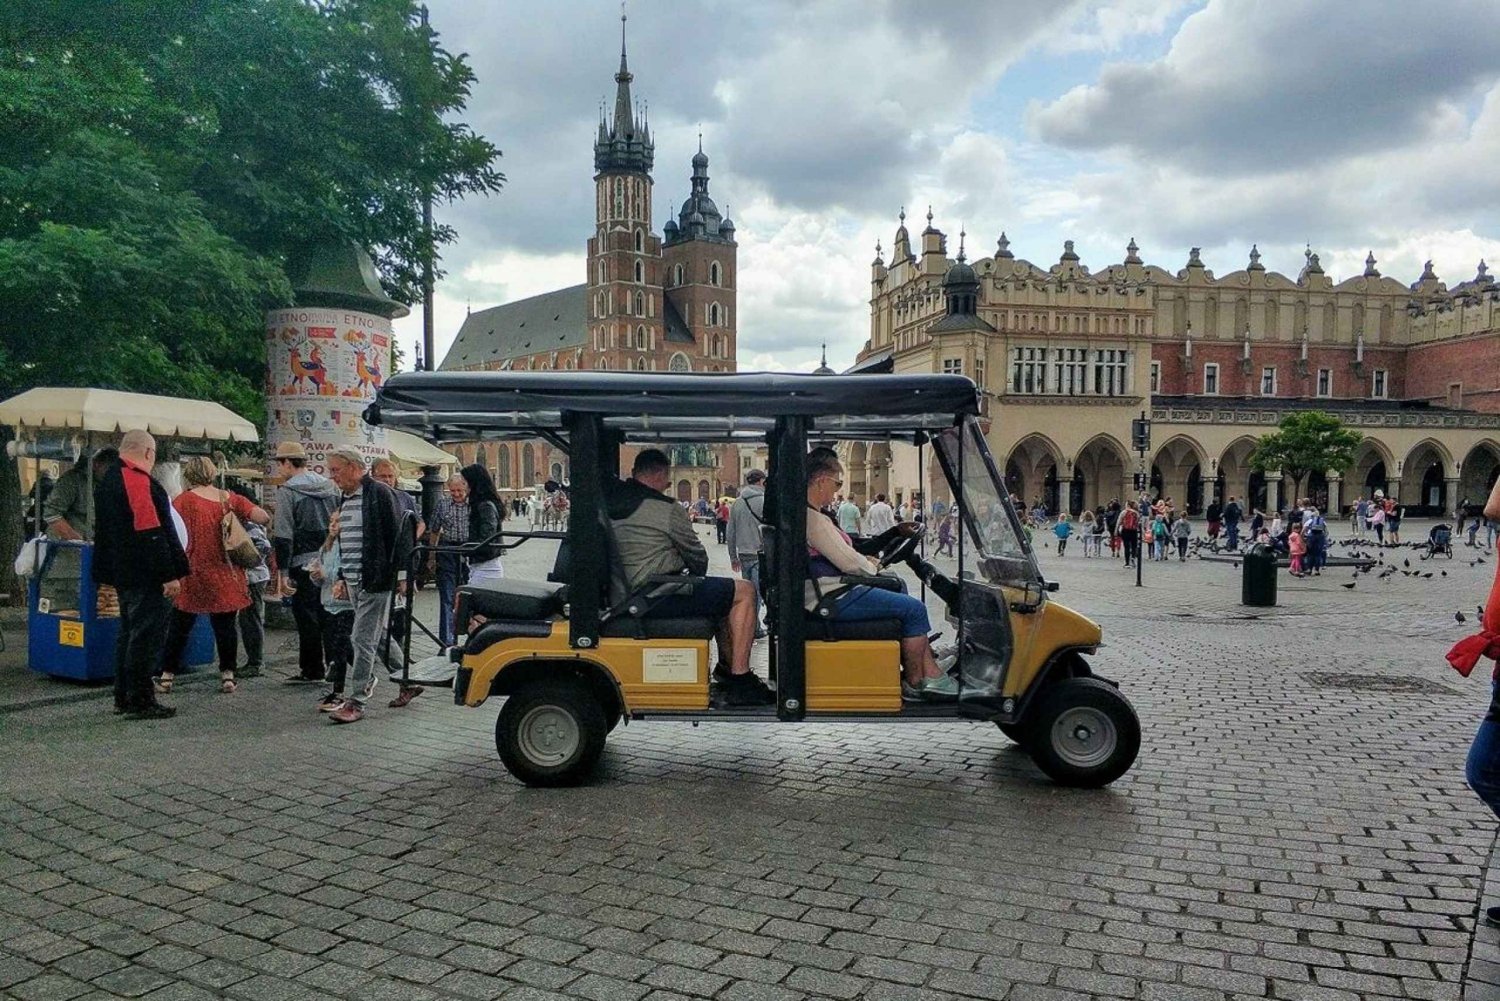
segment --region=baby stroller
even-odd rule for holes
[[[1425,558],[1430,559],[1440,553],[1444,554],[1451,560],[1453,556],[1453,549],[1451,541],[1452,533],[1451,525],[1443,524],[1437,524],[1429,531],[1428,548]]]

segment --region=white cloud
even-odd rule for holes
[[[1423,6],[1418,29],[1409,3],[1362,3],[1355,18],[1312,0],[1264,0],[1255,4],[1214,0],[1185,20],[1163,59],[1105,66],[1096,83],[1074,87],[1055,101],[1032,109],[1029,123],[1046,141],[1081,150],[1122,150],[1219,174],[1261,172],[1269,162],[1283,168],[1395,146],[1413,147],[1450,134],[1465,118],[1455,107],[1500,70],[1500,47],[1494,45],[1493,6],[1483,0],[1435,0]]]

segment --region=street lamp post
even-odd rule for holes
[[[1138,454],[1138,471],[1136,475],[1136,488],[1138,493],[1147,490],[1149,485],[1146,463],[1146,456],[1150,446],[1151,423],[1143,409],[1139,418],[1132,422],[1132,443]],[[1142,570],[1144,550],[1144,537],[1147,525],[1143,517],[1137,533],[1136,554],[1136,587],[1142,587]]]

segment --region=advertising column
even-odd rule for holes
[[[387,455],[384,429],[366,425],[361,416],[390,371],[392,348],[392,318],[408,314],[407,308],[383,294],[369,257],[355,246],[317,249],[302,256],[291,268],[296,306],[269,311],[266,318],[267,354],[267,455],[283,441],[298,441],[307,452],[309,469],[327,475],[327,457],[336,447],[354,447],[369,461]]]

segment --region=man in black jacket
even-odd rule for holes
[[[350,698],[328,718],[335,723],[359,722],[377,680],[375,673],[380,640],[386,633],[391,592],[405,568],[413,542],[410,531],[401,531],[401,508],[393,490],[366,473],[362,456],[351,448],[339,448],[331,453],[328,460],[329,477],[342,492],[342,502],[336,512],[339,529],[340,569],[334,592],[354,605],[354,621],[350,638],[353,651],[349,682]]]
[[[133,719],[160,719],[174,716],[176,710],[156,702],[151,677],[159,661],[171,602],[189,570],[186,554],[174,526],[173,515],[165,490],[149,475],[155,463],[156,444],[152,435],[140,429],[126,432],[119,446],[120,454],[94,486],[95,542],[91,574],[95,582],[116,588],[121,612],[116,650],[115,711]]]

